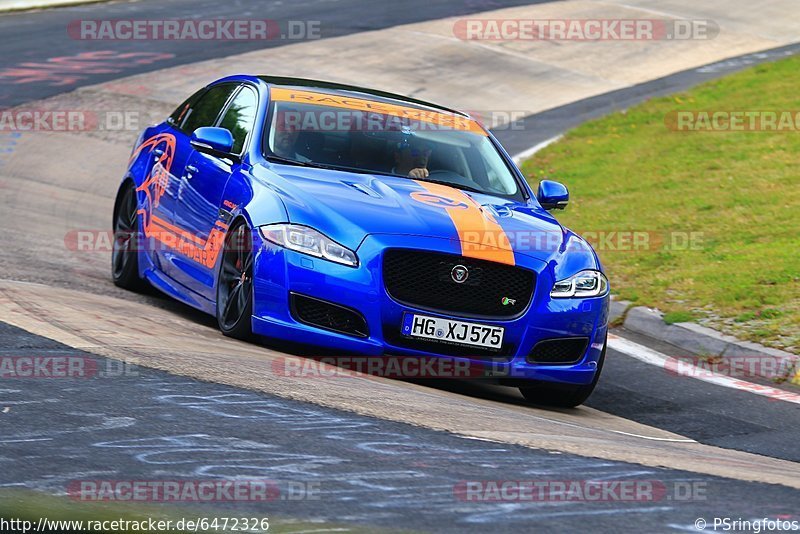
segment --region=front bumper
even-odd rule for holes
[[[595,376],[607,331],[609,296],[585,299],[551,299],[549,293],[555,279],[551,266],[527,256],[516,254],[517,266],[537,271],[535,293],[527,310],[517,318],[503,321],[471,318],[419,309],[396,302],[385,291],[382,276],[382,253],[388,248],[408,248],[411,240],[414,249],[460,254],[459,244],[448,239],[378,234],[368,236],[357,250],[361,265],[353,268],[297,253],[259,239],[260,247],[256,252],[254,275],[253,331],[257,334],[280,340],[318,346],[342,356],[360,355],[437,356],[436,352],[417,350],[402,346],[392,334],[400,331],[403,313],[409,312],[505,327],[505,341],[511,348],[503,357],[490,358],[493,376],[501,380],[541,380],[575,384],[589,384]],[[368,337],[355,337],[300,323],[291,315],[289,298],[290,291],[352,308],[363,314],[369,328]],[[537,342],[547,339],[576,336],[586,337],[590,340],[582,358],[573,364],[547,364],[526,362],[526,357]],[[487,357],[480,358],[445,356],[477,365],[486,365]]]

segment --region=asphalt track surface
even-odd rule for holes
[[[294,43],[299,40],[282,38],[248,41],[215,41],[211,44],[199,41],[161,40],[154,45],[152,41],[118,41],[110,40],[96,41],[74,39],[66,29],[72,22],[84,19],[136,20],[185,19],[267,19],[281,21],[318,21],[319,37],[323,39],[445,17],[464,15],[505,7],[543,3],[543,0],[473,0],[430,2],[419,0],[370,2],[367,10],[359,0],[304,0],[288,2],[260,2],[256,0],[239,0],[228,2],[177,0],[166,2],[145,0],[137,2],[115,2],[83,5],[39,11],[4,14],[0,19],[0,109],[50,97],[74,89],[140,73]],[[493,132],[510,154],[516,154],[586,121],[636,104],[646,99],[681,91],[704,81],[732,73],[757,63],[776,59],[800,51],[800,44],[794,44],[723,61],[701,68],[691,69],[528,116]],[[84,54],[98,54],[110,54],[109,60],[74,60]],[[40,80],[20,86],[20,80]],[[116,58],[127,54],[135,54],[128,58]],[[59,58],[68,58],[67,63],[59,62]],[[285,22],[281,32],[289,31]]]
[[[504,7],[541,3],[529,0],[446,0],[442,1],[414,0],[393,1],[379,0],[366,3],[359,0],[299,0],[283,1],[235,0],[229,1],[207,0],[144,0],[136,2],[117,2],[81,5],[34,12],[11,13],[0,16],[0,109],[51,96],[80,87],[139,73],[257,50],[297,43],[296,39],[280,38],[264,40],[218,40],[213,42],[170,40],[160,40],[154,45],[152,40],[126,41],[97,41],[74,39],[66,32],[70,22],[85,19],[123,20],[202,19],[266,19],[280,21],[282,35],[288,35],[287,21],[318,21],[319,37],[323,39],[446,17],[462,15]],[[52,60],[61,57],[75,58],[81,54],[91,54],[99,52],[115,55],[130,54],[147,54],[111,60],[116,65],[94,68],[89,61],[84,66],[72,60],[75,70]],[[41,83],[26,84],[23,91],[16,84],[19,78],[1,75],[9,69],[24,69],[41,78]],[[264,65],[264,74],[268,74],[269,65]],[[170,55],[162,58],[156,54]]]
[[[682,471],[654,468],[471,439],[176,376],[145,368],[129,369],[122,378],[7,379],[0,390],[0,408],[10,408],[0,416],[3,429],[0,452],[0,489],[26,488],[59,495],[78,480],[201,480],[243,477],[272,480],[285,498],[267,502],[218,503],[215,511],[278,519],[288,517],[376,529],[448,532],[479,531],[541,531],[555,527],[564,532],[582,531],[590,521],[594,532],[642,531],[659,532],[690,529],[697,518],[785,516],[797,508],[797,491],[782,486],[742,482]],[[476,502],[457,497],[455,489],[466,481],[535,480],[651,481],[662,491],[638,501]],[[0,325],[5,354],[33,353],[94,357],[16,328]],[[311,483],[315,499],[288,500],[289,488]],[[683,501],[687,487],[697,488],[701,497]],[[608,376],[599,395],[615,394]],[[106,359],[96,358],[99,369],[106,369]]]
[[[286,481],[320,481],[323,499],[265,504],[236,503],[237,509],[350,524],[437,531],[492,528],[541,529],[556,525],[569,531],[585,528],[587,520],[599,531],[640,530],[689,530],[697,517],[757,517],[793,514],[800,500],[796,489],[542,451],[523,447],[470,440],[448,434],[140,368],[134,376],[114,379],[12,380],[0,381],[0,488],[30,488],[60,495],[69,480],[254,475]],[[604,376],[588,406],[713,445],[799,462],[800,412],[792,405],[675,376],[610,350]],[[282,4],[281,11],[252,11],[254,3],[172,2],[144,2],[103,5],[103,18],[180,18],[189,6],[198,17],[319,18],[330,36],[499,7],[495,2],[383,4],[353,20],[348,11],[356,2],[298,2]],[[673,488],[675,483],[700,482],[708,487],[705,500],[613,503],[464,503],[453,497],[453,486],[462,480],[545,478],[560,479],[656,479]],[[763,61],[798,51],[796,47],[787,47],[681,73],[528,117],[524,131],[497,131],[502,142],[515,154],[584,120]],[[89,16],[99,5],[0,16],[2,68],[82,52],[84,43],[63,36],[65,21]],[[0,106],[12,105],[139,72],[262,48],[264,43],[225,43],[211,48],[166,41],[159,43],[176,56],[157,63],[134,65],[114,73],[88,73],[85,78],[64,85],[26,84],[24,92],[5,82],[0,83]],[[0,323],[0,355],[79,354],[72,348]],[[509,404],[522,403],[511,390],[477,384],[429,384],[464,396]],[[152,305],[195,317],[199,328],[209,327],[209,320],[163,298],[143,297]],[[116,51],[152,50],[144,43],[108,43]],[[671,347],[659,347],[666,354],[675,354]]]
[[[172,40],[150,41],[99,41],[72,39],[66,28],[74,21],[85,19],[135,20],[186,19],[188,13],[195,19],[266,19],[284,21],[318,21],[319,37],[324,39],[450,16],[466,15],[505,7],[543,3],[543,0],[447,0],[439,2],[416,0],[370,2],[367,10],[359,0],[303,0],[288,2],[260,2],[256,0],[237,0],[229,2],[177,0],[166,2],[145,0],[137,2],[114,2],[84,5],[39,11],[4,14],[0,19],[0,109],[46,98],[78,88],[140,73],[263,49],[297,43],[297,40],[285,39],[204,42]],[[800,43],[741,56],[607,93],[522,118],[493,132],[512,156],[588,120],[628,107],[647,99],[684,90],[701,82],[732,73],[760,62],[774,60],[800,51]],[[108,60],[74,60],[84,54],[98,54],[110,54]],[[35,83],[20,84],[22,80],[39,80]],[[118,59],[126,54],[141,55]],[[59,58],[68,58],[67,63],[59,62]]]

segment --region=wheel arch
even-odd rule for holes
[[[130,186],[136,189],[136,185],[134,180],[132,176],[128,175],[121,181],[116,193],[113,207],[112,218],[112,226],[116,220],[121,200],[126,187]],[[138,194],[137,196],[137,205],[138,203]]]
[[[243,222],[250,228],[251,232],[255,231],[251,220],[244,210],[240,210],[232,218],[222,237],[222,245],[219,250],[219,254],[216,260],[213,273],[214,279],[214,292],[216,295],[216,289],[219,283],[219,276],[222,265],[223,258],[225,247],[232,230],[236,228],[239,224]],[[216,296],[214,302],[216,306]]]

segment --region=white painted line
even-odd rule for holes
[[[79,4],[83,4],[103,2],[108,0],[19,0],[15,1],[11,0],[4,2],[0,2],[0,12],[39,9],[67,6]]]
[[[694,367],[697,372],[680,373],[680,376],[686,376],[721,386],[767,397],[771,399],[800,404],[800,395],[773,387],[757,384],[714,372],[704,368]],[[609,348],[627,355],[649,364],[659,367],[666,370],[668,363],[674,361],[670,357],[645,346],[609,333],[608,338]],[[691,366],[688,362],[682,361],[681,368],[686,368]],[[677,375],[676,370],[669,371]]]
[[[326,528],[324,529],[307,530],[293,531],[284,531],[288,534],[310,534],[314,533],[314,534],[330,532],[351,532],[350,528]]]
[[[564,136],[560,134],[556,136],[546,140],[524,151],[519,153],[512,157],[515,164],[519,165],[522,159],[526,159],[555,142],[561,139]]]
[[[614,8],[618,8],[623,7],[628,9],[641,11],[662,17],[666,17],[678,20],[686,17],[681,15],[655,9],[621,3],[612,3],[599,1],[598,4],[610,6]]]
[[[647,436],[636,434],[615,430],[611,430],[611,432],[632,437],[655,441],[671,442],[686,443],[697,443],[697,441],[689,438],[684,439],[668,438],[662,438]]]

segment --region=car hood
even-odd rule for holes
[[[372,234],[386,234],[437,237],[470,242],[486,248],[510,248],[514,254],[522,254],[547,262],[570,251],[582,251],[595,258],[594,254],[584,240],[559,224],[555,218],[536,204],[525,204],[494,196],[467,192],[450,187],[399,177],[353,173],[287,165],[274,164],[261,168],[269,174],[264,179],[281,195],[290,222],[315,228],[347,247],[356,250],[366,236]]]

